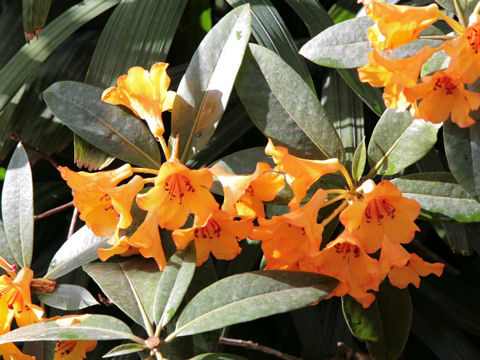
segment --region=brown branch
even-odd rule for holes
[[[74,208],[74,212],[73,212],[71,221],[69,229],[68,236],[67,238],[70,238],[73,234],[75,230],[76,224],[78,217],[78,209],[76,208]]]
[[[57,207],[44,212],[38,215],[36,215],[34,216],[34,220],[36,220],[44,218],[59,212],[64,210],[73,206],[73,201],[70,201],[70,202]]]
[[[43,157],[51,163],[54,167],[58,169],[59,165],[51,156],[37,148],[27,143],[23,142],[18,134],[14,132],[11,132],[10,135],[11,139],[15,141],[20,142],[26,148],[37,153]]]
[[[242,347],[263,352],[277,357],[281,359],[288,360],[301,360],[301,359],[291,355],[283,353],[279,351],[259,344],[251,341],[239,339],[234,339],[230,338],[220,337],[219,343],[227,345]]]

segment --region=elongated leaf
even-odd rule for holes
[[[90,20],[117,4],[119,0],[85,0],[74,6],[73,6],[46,26],[38,40],[34,40],[29,44],[24,45],[16,55],[12,57],[8,63],[0,69],[0,77],[2,81],[0,84],[0,109],[2,109],[16,92],[28,77],[48,56],[55,48],[77,29]]]
[[[444,137],[445,152],[447,157],[449,167],[453,175],[461,186],[472,196],[480,201],[480,124],[477,123],[468,128],[460,128],[455,124],[448,120],[444,125],[444,129],[443,133]]]
[[[84,226],[67,239],[54,256],[49,265],[47,273],[45,277],[52,279],[56,279],[89,262],[97,259],[97,248],[108,247],[108,244],[106,243],[107,237],[103,238],[98,237],[86,226]]]
[[[40,300],[47,305],[58,309],[67,310],[79,310],[93,305],[97,305],[98,303],[86,289],[80,286],[67,284],[58,284],[54,292],[45,294],[38,295]]]
[[[341,141],[326,112],[312,91],[295,71],[291,68],[277,55],[271,51],[258,45],[250,44],[236,82],[237,92],[251,119],[259,129],[277,145],[287,146],[293,155],[316,159],[336,157],[342,161],[344,157],[343,147]]]
[[[157,288],[153,306],[153,311],[155,322],[161,327],[165,326],[174,316],[184,297],[192,280],[195,271],[196,263],[195,248],[192,243],[184,250],[178,250],[170,259],[167,265],[163,271]]]
[[[431,222],[431,224],[437,233],[437,234],[450,248],[453,253],[458,253],[462,255],[472,255],[472,250],[467,235],[466,224],[458,223],[436,222]]]
[[[124,344],[117,346],[101,357],[104,358],[108,358],[110,357],[124,355],[136,352],[138,352],[142,351],[145,347],[146,346],[136,343],[127,343],[129,344]]]
[[[235,7],[248,3],[252,8],[252,32],[259,45],[261,45],[275,52],[301,76],[310,86],[314,90],[313,82],[304,60],[298,54],[298,49],[296,44],[288,29],[284,23],[280,15],[270,0],[227,0],[229,4]]]
[[[221,20],[205,37],[194,54],[189,66],[178,88],[172,112],[172,138],[180,134],[179,150],[183,160],[191,158],[206,146],[224,112],[250,36],[251,21],[250,6],[246,5],[232,11]]]
[[[23,0],[22,3],[23,17],[24,33],[31,33],[32,38],[35,32],[41,30],[45,25],[49,11],[52,0]]]
[[[366,342],[370,353],[376,360],[396,360],[402,352],[407,341],[410,330],[412,319],[412,306],[409,294],[406,289],[399,289],[385,282],[381,285],[380,290],[376,295],[376,300],[369,308],[365,309],[357,302],[349,296],[343,296],[342,301],[344,314],[348,325],[353,334],[359,339]]]
[[[153,137],[145,125],[139,120],[123,111],[118,107],[101,102],[102,90],[96,87],[78,82],[66,81],[61,81],[50,86],[43,94],[49,108],[59,119],[73,131],[84,139],[108,153],[113,155],[127,162],[144,167],[160,168],[161,157],[158,147]]]
[[[222,158],[215,162],[215,164],[219,164],[221,167],[230,172],[238,175],[254,173],[255,169],[258,162],[264,162],[270,164],[273,168],[275,165],[271,157],[266,155],[264,147],[254,147],[235,152]]]
[[[322,299],[332,291],[337,284],[336,280],[322,275],[310,273],[282,271],[257,271],[233,276],[220,280],[203,290],[190,301],[181,313],[177,323],[175,334],[181,336],[194,334],[220,328],[226,326],[296,309],[309,305]]]
[[[245,358],[237,355],[222,353],[204,353],[206,354],[201,354],[194,357],[189,360],[248,360]]]
[[[416,200],[422,205],[422,209],[433,213],[442,215],[458,222],[480,222],[480,203],[471,197],[455,180],[452,174],[444,172],[435,172],[431,173],[419,173],[397,178],[392,181],[404,194],[407,197]]]
[[[84,265],[83,268],[95,281],[100,287],[107,297],[136,322],[140,325],[144,326],[144,321],[142,315],[142,308],[147,314],[151,323],[153,320],[153,316],[152,312],[155,293],[152,289],[155,289],[159,280],[160,273],[155,262],[147,259],[139,258],[134,259],[121,262],[95,263]]]
[[[33,214],[33,191],[32,176],[28,158],[23,146],[19,143],[10,161],[7,169],[2,191],[2,213],[4,229],[10,249],[17,263],[25,267],[29,267],[32,261],[33,243],[33,227],[34,223]]]
[[[0,242],[1,256],[5,258],[8,262],[12,264],[16,264],[16,260],[10,248],[10,246],[7,240],[7,237],[4,230],[3,226],[3,222],[4,221],[0,220]]]
[[[354,180],[359,181],[363,174],[364,168],[365,168],[367,155],[366,151],[365,138],[362,139],[362,140],[355,151],[352,162],[352,176]]]
[[[420,119],[414,119],[409,112],[396,113],[394,109],[387,109],[378,122],[372,134],[369,144],[367,153],[369,162],[372,167],[382,160],[382,165],[377,169],[377,174],[390,175],[397,173],[423,157],[436,143],[438,130],[442,124],[433,124]],[[388,154],[388,156],[383,160],[382,159]]]
[[[59,319],[36,323],[19,328],[0,336],[0,344],[22,341],[31,341],[66,340],[82,340],[91,339],[104,340],[127,339],[140,343],[144,342],[142,339],[132,334],[128,326],[121,321],[113,317],[104,315],[86,315],[77,316],[83,320],[70,325],[71,320],[67,318],[65,319]]]
[[[114,85],[117,78],[122,74],[126,74],[129,68],[133,66],[141,66],[148,69],[155,61],[165,61],[187,1],[183,0],[172,1],[168,0],[146,1],[124,1],[117,6],[104,27],[91,61],[85,82],[101,88],[106,88]],[[75,158],[78,164],[87,165],[90,169],[101,168],[110,162],[112,158],[94,147],[79,137],[75,136]]]

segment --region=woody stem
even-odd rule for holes
[[[324,227],[336,217],[344,208],[348,206],[348,202],[346,200],[340,204],[327,218],[322,221],[320,225],[323,227]]]

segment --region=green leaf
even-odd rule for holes
[[[179,307],[185,295],[192,280],[196,266],[195,246],[193,242],[184,250],[178,250],[170,259],[162,273],[157,289],[153,305],[153,311],[155,322],[158,326],[163,327],[172,319]]]
[[[77,310],[98,304],[94,297],[84,288],[80,286],[67,284],[58,284],[53,292],[45,294],[38,295],[38,298],[47,305],[58,309],[67,310]]]
[[[264,162],[270,164],[273,168],[275,165],[271,157],[265,154],[265,147],[254,147],[252,148],[244,149],[228,155],[222,158],[215,162],[223,168],[231,173],[239,175],[250,174],[254,172],[256,168],[256,164],[259,162]]]
[[[372,134],[368,147],[368,159],[371,167],[377,167],[377,174],[387,175],[391,175],[399,172],[423,157],[436,143],[438,130],[442,124],[435,124],[419,119],[414,119],[409,112],[396,113],[394,109],[387,109],[378,122]]]
[[[467,20],[468,18],[473,11],[474,8],[478,1],[474,0],[458,0],[458,2],[461,8],[465,12],[465,16]],[[436,0],[434,1],[447,10],[452,11],[450,12],[455,12],[454,0]]]
[[[443,129],[445,152],[450,170],[457,181],[469,194],[480,201],[480,125],[477,121],[473,126],[466,128],[460,128],[455,124],[450,121],[444,122],[444,131]]]
[[[103,103],[101,99],[102,90],[93,86],[77,82],[67,81],[62,81],[53,84],[43,92],[44,99],[52,112],[75,133],[102,150],[132,164],[144,167],[160,168],[161,156],[157,144],[146,126],[138,119],[126,113],[117,106]]]
[[[3,181],[5,177],[6,171],[6,169],[2,167],[0,167],[0,180],[2,180]]]
[[[467,255],[471,255],[472,253],[467,235],[466,225],[461,223],[434,222],[432,220],[431,224],[437,233],[437,234],[450,248],[453,253],[457,253],[465,256]]]
[[[32,38],[36,31],[41,30],[45,26],[49,11],[52,0],[22,0],[23,19],[24,33],[31,33]]]
[[[50,263],[45,278],[56,279],[93,260],[97,259],[97,249],[104,247],[108,247],[107,241],[108,237],[102,238],[95,235],[93,233],[86,225],[74,233],[71,237],[67,239],[53,257]]]
[[[377,360],[396,360],[402,352],[407,341],[411,326],[412,318],[412,306],[409,294],[406,289],[400,289],[391,285],[386,281],[380,286],[380,290],[376,295],[376,300],[369,308],[365,309],[350,296],[346,296],[342,297],[342,302],[345,319],[351,331],[359,340],[366,341],[367,347],[371,355]]]
[[[275,52],[293,69],[300,75],[302,79],[308,83],[311,88],[315,91],[312,79],[304,60],[298,54],[298,48],[295,41],[283,21],[280,15],[272,3],[268,0],[227,0],[229,4],[235,7],[249,3],[252,9],[252,32],[259,45],[267,48]]]
[[[10,161],[7,169],[2,191],[2,210],[3,224],[9,247],[18,264],[22,264],[22,267],[30,267],[32,259],[33,245],[34,218],[33,209],[33,192],[32,175],[28,158],[26,153],[21,143],[19,143]]]
[[[2,81],[0,84],[0,110],[4,107],[24,82],[39,65],[66,39],[76,30],[90,20],[117,4],[120,0],[85,0],[70,8],[46,26],[38,40],[34,40],[29,44],[25,44],[0,70],[0,77]]]
[[[16,264],[16,260],[10,248],[10,246],[7,240],[7,237],[4,230],[3,226],[3,222],[0,218],[0,247],[1,251],[0,255],[4,258],[11,264]]]
[[[204,353],[206,354],[201,354],[194,357],[189,360],[247,360],[246,358],[236,355],[224,353]]]
[[[41,322],[25,326],[14,330],[0,336],[0,344],[23,341],[39,341],[68,340],[105,340],[128,339],[143,344],[144,340],[132,334],[128,326],[121,321],[113,317],[104,315],[94,315],[87,314],[78,316],[81,320],[84,316],[85,319],[72,325],[68,325],[68,319],[58,319]]]
[[[287,4],[293,9],[306,25],[311,36],[315,36],[316,35],[325,29],[333,25],[333,21],[332,20],[326,11],[318,1],[314,0],[305,0],[301,1],[295,0],[286,0]]]
[[[178,336],[190,335],[220,328],[230,325],[248,321],[267,316],[293,310],[307,306],[324,298],[337,286],[337,280],[318,274],[301,272],[281,271],[257,271],[231,276],[218,281],[200,292],[186,305],[179,317],[175,331],[166,340]]]
[[[431,173],[421,173],[413,174],[397,178],[392,181],[403,193],[404,196],[417,201],[421,204],[422,209],[435,214],[439,214],[458,222],[480,222],[480,203],[471,197],[455,180],[452,174],[444,172],[433,172]]]
[[[178,88],[172,111],[172,139],[180,133],[179,150],[182,160],[190,159],[206,146],[224,112],[250,36],[251,20],[250,7],[246,5],[232,11],[210,30],[197,49]]]
[[[327,113],[313,92],[298,74],[277,55],[273,52],[261,46],[250,44],[236,82],[236,90],[251,119],[259,129],[277,145],[286,146],[293,155],[307,158],[322,159],[336,157],[342,161],[344,157],[343,145],[329,118]]]
[[[155,294],[152,290],[156,288],[161,274],[154,260],[137,257],[130,260],[119,262],[92,263],[84,265],[83,268],[94,280],[100,287],[107,297],[132,319],[140,325],[144,326],[144,320],[142,316],[142,312],[146,312],[150,322],[153,322],[153,316],[152,312]]]
[[[365,168],[367,155],[365,141],[365,136],[360,143],[355,151],[352,162],[352,176],[354,180],[358,181],[362,178],[363,172]]]
[[[124,344],[117,346],[109,351],[104,355],[103,354],[102,358],[107,358],[115,356],[119,356],[141,351],[145,349],[145,345],[140,344],[136,343],[126,343],[128,344]]]

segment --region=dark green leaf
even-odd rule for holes
[[[333,21],[325,10],[320,3],[316,0],[305,0],[301,1],[293,0],[285,0],[288,4],[298,15],[303,21],[307,27],[309,32],[312,37],[316,35],[325,29],[333,25]]]
[[[407,341],[410,330],[412,319],[412,306],[409,294],[406,289],[400,289],[391,285],[386,281],[380,286],[380,290],[376,295],[376,300],[369,308],[365,309],[349,295],[342,298],[343,309],[346,321],[352,332],[359,340],[366,341],[367,347],[371,355],[377,360],[396,360],[402,352]]]
[[[115,156],[127,162],[144,167],[160,168],[161,156],[157,144],[146,126],[138,119],[128,114],[116,106],[101,102],[102,90],[93,86],[81,83],[69,81],[61,81],[50,86],[43,94],[49,108],[59,119],[73,131],[84,139],[106,152]]]
[[[185,295],[192,280],[195,271],[196,265],[195,247],[193,242],[184,250],[178,250],[170,259],[161,276],[156,292],[153,305],[153,311],[155,322],[158,326],[163,327],[172,319],[179,307]]]
[[[454,123],[447,121],[444,125],[444,129],[443,133],[444,137],[445,152],[447,157],[449,168],[459,184],[472,196],[480,201],[480,125],[478,122],[472,126],[467,128],[460,128]]]
[[[2,191],[2,210],[3,224],[9,247],[18,264],[20,264],[24,267],[30,267],[32,259],[33,245],[33,227],[34,223],[33,212],[33,191],[32,176],[29,161],[26,153],[21,143],[19,143],[10,161],[7,169]]]
[[[41,322],[25,326],[9,332],[0,336],[0,344],[22,341],[30,341],[69,340],[82,340],[91,339],[104,340],[127,339],[143,344],[144,340],[132,334],[127,325],[121,321],[113,317],[104,315],[94,315],[87,314],[83,315],[78,315],[79,320],[85,319],[72,325],[68,325],[72,321],[69,317]]]
[[[0,167],[0,180],[2,180],[3,181],[5,177],[6,169],[2,167]]]
[[[40,30],[45,26],[51,3],[52,0],[22,0],[23,19],[24,31],[26,33],[31,33],[32,38],[35,33]]]
[[[460,7],[465,13],[465,17],[468,19],[474,8],[478,1],[474,0],[458,0]],[[452,12],[455,12],[454,0],[435,0],[436,4],[437,3],[444,8]]]
[[[259,162],[264,162],[269,164],[273,167],[275,165],[271,157],[266,155],[264,147],[254,147],[235,152],[220,159],[214,163],[219,165],[226,170],[237,175],[250,174],[254,172],[256,168],[256,164]]]
[[[194,357],[189,360],[248,360],[245,358],[237,355],[222,353],[204,353],[206,354],[201,354]]]
[[[435,124],[419,119],[414,119],[409,112],[396,113],[394,109],[387,109],[378,122],[372,134],[368,147],[368,159],[371,167],[378,166],[380,162],[384,162],[377,168],[377,174],[390,175],[397,173],[423,157],[436,143],[438,130],[442,124]]]
[[[176,331],[171,335],[181,336],[194,334],[220,328],[226,326],[292,310],[307,306],[324,298],[336,287],[337,281],[319,274],[287,271],[259,271],[236,275],[220,280],[203,290],[190,301],[183,310],[176,325]]]
[[[77,310],[99,304],[86,289],[80,286],[67,284],[58,284],[56,287],[54,292],[38,295],[40,300],[47,305],[58,309],[67,310]]]
[[[133,259],[121,262],[90,263],[83,266],[83,268],[95,281],[100,287],[107,297],[136,322],[140,325],[144,326],[144,320],[142,316],[142,308],[148,315],[150,322],[153,322],[153,305],[155,297],[155,292],[151,290],[156,288],[161,274],[156,264],[153,260],[138,257]]]
[[[74,233],[71,237],[66,240],[54,256],[49,265],[46,277],[52,279],[56,279],[89,262],[97,259],[97,249],[100,248],[109,246],[106,241],[109,238],[101,238],[96,236],[87,226],[84,226]]]
[[[440,238],[445,241],[450,248],[453,253],[458,253],[462,255],[471,255],[472,253],[470,247],[469,240],[467,236],[466,225],[464,224],[441,222],[431,222],[431,224],[437,233]]]
[[[363,174],[365,168],[367,155],[366,151],[365,138],[365,136],[360,143],[355,151],[352,162],[352,176],[354,180],[359,181]]]
[[[179,150],[182,160],[190,159],[204,147],[212,136],[217,125],[224,112],[250,36],[251,20],[250,7],[246,5],[232,11],[210,30],[197,49],[179,86],[172,110],[172,138],[180,134]]]
[[[444,172],[435,172],[431,173],[419,173],[397,178],[392,181],[403,193],[403,195],[419,202],[424,210],[447,217],[458,222],[480,222],[480,203],[471,197],[455,180],[451,173]]]
[[[236,82],[237,92],[251,119],[259,129],[277,145],[287,146],[293,155],[308,158],[320,159],[336,157],[343,161],[344,153],[342,143],[325,110],[312,91],[295,71],[291,68],[275,53],[258,45],[250,44]]]
[[[145,347],[144,345],[136,343],[127,343],[129,344],[124,344],[117,346],[101,357],[104,358],[108,358],[110,357],[124,355],[136,352],[138,352],[142,351]]]

